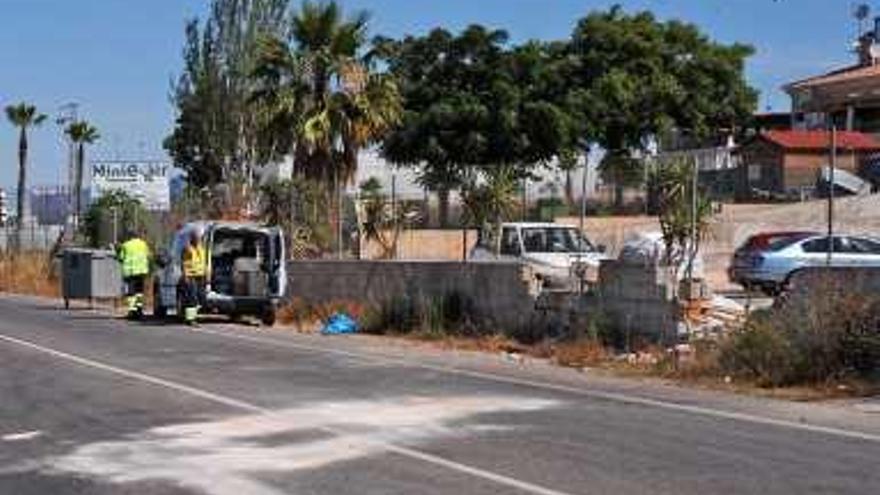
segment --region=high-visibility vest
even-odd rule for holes
[[[149,265],[150,251],[146,242],[139,238],[133,238],[122,244],[120,248],[120,260],[122,264],[122,273],[123,277],[141,276],[149,274]]]
[[[183,266],[184,274],[188,277],[205,277],[207,270],[207,262],[205,250],[203,246],[200,243],[198,246],[194,247],[190,245],[185,248],[183,255]]]

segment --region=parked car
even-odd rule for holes
[[[154,299],[154,316],[163,317],[171,311],[180,316],[183,308],[181,281],[182,268],[181,263],[182,253],[194,231],[201,236],[208,260],[208,277],[201,312],[229,315],[234,318],[246,315],[258,316],[266,325],[274,325],[278,304],[286,291],[286,276],[284,236],[279,228],[259,226],[255,224],[228,222],[196,222],[185,225],[176,232],[169,248],[161,251],[157,259],[160,269],[153,279]]]
[[[555,289],[572,289],[576,280],[585,276],[583,272],[597,269],[600,261],[607,258],[604,246],[596,246],[585,237],[576,227],[549,223],[520,223],[503,223],[501,231],[500,256],[496,258],[491,241],[491,236],[481,231],[477,244],[471,252],[470,258],[476,260],[503,259],[520,261],[530,265],[543,287]]]
[[[730,270],[731,279],[748,288],[758,288],[770,295],[776,295],[787,285],[793,273],[804,268],[828,266],[837,267],[880,267],[880,240],[869,236],[847,235],[836,235],[829,239],[827,235],[804,232],[768,234],[769,240],[757,240],[755,245],[764,247],[755,249],[744,249],[734,257],[733,265]]]
[[[760,288],[760,284],[756,284],[755,278],[752,273],[762,254],[771,250],[784,248],[788,241],[792,242],[809,237],[821,235],[817,232],[805,231],[774,231],[756,234],[751,236],[734,251],[728,270],[729,280],[744,287],[745,289]]]

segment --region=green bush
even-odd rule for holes
[[[787,304],[752,318],[744,329],[734,334],[722,345],[719,360],[722,371],[733,375],[754,379],[762,386],[781,386],[805,384],[823,384],[851,378],[862,379],[876,379],[880,364],[880,297],[860,294],[848,293],[822,288]]]
[[[121,191],[111,191],[106,193],[90,205],[84,216],[80,226],[80,233],[90,247],[105,247],[115,242],[119,243],[125,240],[126,232],[132,232],[147,236],[148,240],[155,242],[159,237],[159,231],[161,227],[153,216],[147,211],[139,200]]]

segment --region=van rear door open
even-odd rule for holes
[[[269,248],[269,283],[270,295],[276,297],[283,297],[286,286],[286,257],[283,232],[279,227],[269,229]]]

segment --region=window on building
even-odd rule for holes
[[[752,182],[761,180],[762,172],[762,166],[759,164],[750,164],[748,167],[748,180]]]

